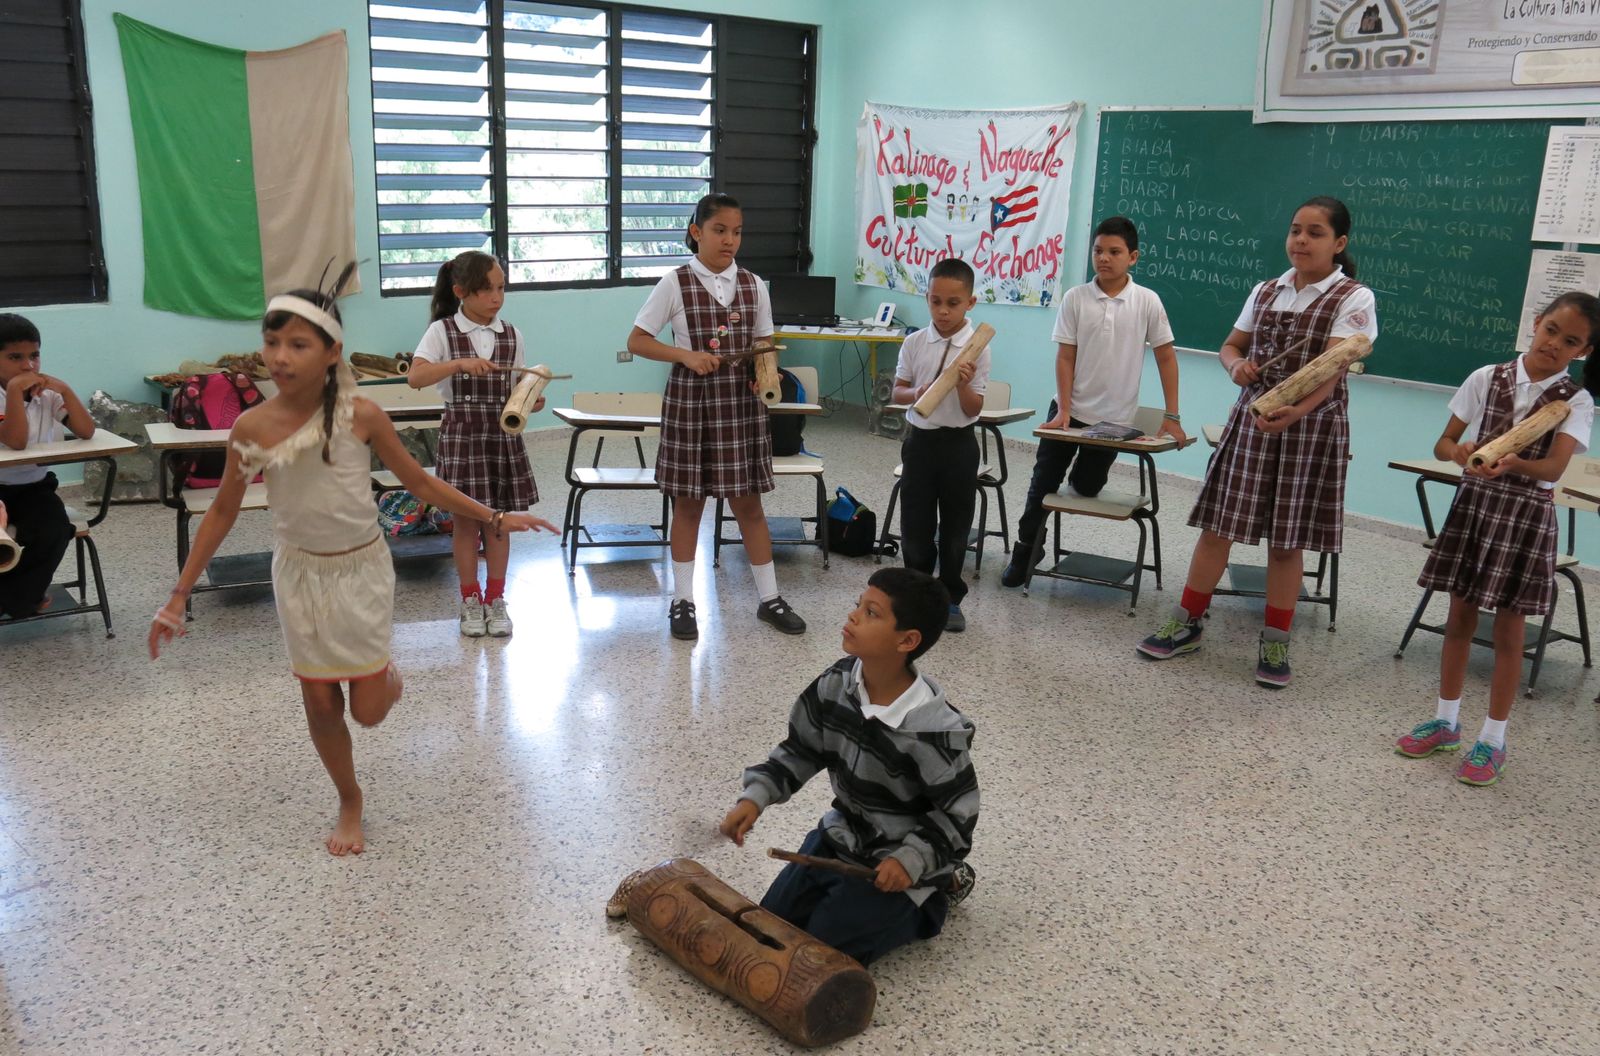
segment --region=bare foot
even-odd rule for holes
[[[362,827],[362,801],[358,797],[352,804],[341,804],[338,821],[325,840],[325,845],[332,856],[344,856],[348,854],[361,854],[364,850],[364,835]]]
[[[36,613],[43,613],[51,606],[53,599],[51,595],[47,593],[44,597],[38,604],[35,610]]]

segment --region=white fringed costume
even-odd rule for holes
[[[272,574],[276,605],[291,666],[295,676],[308,681],[351,681],[382,673],[389,667],[395,578],[392,559],[379,528],[370,485],[370,448],[353,434],[355,379],[341,360],[329,455],[332,463],[323,462],[324,424],[320,410],[285,440],[268,449],[253,443],[235,443],[246,478],[264,471],[275,534]]]

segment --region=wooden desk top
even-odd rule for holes
[[[189,450],[226,449],[230,430],[209,430],[181,429],[171,422],[148,424],[144,426],[152,448],[159,450]]]
[[[1596,504],[1600,504],[1600,485],[1578,486],[1564,486],[1561,490],[1566,494],[1582,501]]]
[[[0,466],[33,465],[56,465],[82,462],[130,452],[137,449],[137,444],[107,430],[97,428],[94,436],[88,439],[69,439],[47,444],[37,444],[18,450],[0,447]]]
[[[1176,449],[1194,443],[1196,438],[1190,436],[1182,446],[1173,437],[1164,435],[1157,437],[1143,436],[1127,440],[1114,440],[1085,436],[1086,430],[1074,428],[1049,430],[1040,428],[1033,431],[1035,437],[1059,440],[1090,446],[1103,447],[1129,452],[1153,454]]]
[[[1031,417],[1036,413],[1035,409],[1014,407],[1001,410],[981,410],[976,424],[983,426],[998,426],[1024,420]],[[882,409],[887,412],[905,413],[912,405],[886,404]]]
[[[1444,483],[1458,483],[1463,475],[1462,467],[1450,461],[1427,458],[1425,459],[1393,460],[1388,463],[1388,467],[1395,470],[1412,473],[1426,478]]]
[[[906,338],[906,332],[899,328],[881,328],[873,326],[856,329],[839,327],[823,328],[778,329],[773,336],[782,339],[796,339],[843,342],[856,341],[901,344]]]
[[[660,428],[662,419],[660,415],[628,415],[587,412],[567,407],[551,408],[551,413],[564,422],[576,428],[600,428],[624,431],[641,431],[652,428]],[[823,409],[820,405],[808,403],[780,403],[769,406],[769,414],[821,415]]]

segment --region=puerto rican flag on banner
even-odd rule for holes
[[[992,231],[1032,221],[1036,218],[1039,198],[1037,185],[1030,185],[1000,197],[991,198],[990,227]]]
[[[1085,107],[1080,103],[1014,110],[932,110],[867,103],[857,128],[855,283],[921,295],[927,292],[929,271],[942,259],[963,258],[974,270],[976,296],[983,303],[1051,307],[1057,299],[1063,272],[1065,235],[1077,126]]]

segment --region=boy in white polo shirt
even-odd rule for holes
[[[1130,219],[1116,215],[1101,222],[1095,230],[1092,251],[1095,280],[1070,289],[1061,304],[1053,337],[1058,343],[1056,370],[1058,397],[1051,402],[1044,428],[1086,427],[1105,422],[1131,426],[1138,404],[1145,345],[1153,347],[1163,389],[1166,413],[1160,431],[1184,442],[1178,409],[1178,372],[1173,337],[1164,307],[1156,293],[1133,282],[1128,273],[1138,259],[1138,230]],[[1034,468],[1011,559],[1002,574],[1002,586],[1019,587],[1042,555],[1035,550],[1046,496],[1057,492],[1065,478],[1077,494],[1092,498],[1104,487],[1116,455],[1115,450],[1043,438],[1039,443]]]
[[[905,412],[910,427],[902,446],[901,518],[904,567],[937,575],[950,594],[949,618],[944,630],[958,633],[966,628],[960,604],[969,588],[961,576],[975,507],[979,450],[974,425],[981,410],[990,372],[990,352],[985,348],[973,363],[961,365],[957,387],[925,418],[912,409]],[[904,340],[898,359],[892,400],[898,404],[913,404],[957,356],[974,334],[966,314],[975,304],[975,275],[966,261],[949,257],[930,269],[927,299],[932,324]]]

